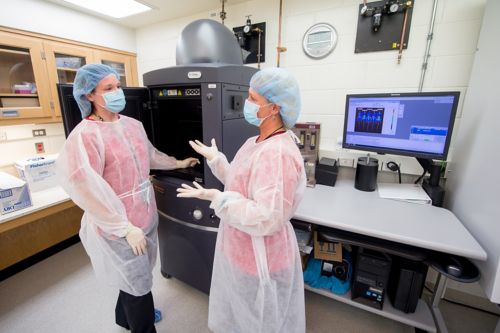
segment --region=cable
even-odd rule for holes
[[[462,303],[450,300],[446,298],[443,298],[444,301],[457,305],[459,305],[465,307],[482,312],[499,317],[500,317],[500,314],[496,313],[486,310],[467,305]]]
[[[398,164],[392,161],[391,161],[386,164],[386,165],[388,169],[392,171],[396,171],[398,172],[399,180],[399,184],[401,184],[401,173],[400,168]]]
[[[424,170],[421,176],[420,176],[415,180],[414,184],[418,184],[422,179],[425,175],[426,174],[426,170]]]
[[[442,298],[444,301],[457,305],[465,307],[478,311],[490,314],[495,316],[500,317],[500,314],[496,313],[490,311],[475,307],[462,303],[450,300],[446,298]],[[424,288],[432,294],[434,294],[434,291],[429,288],[426,284],[424,284]]]

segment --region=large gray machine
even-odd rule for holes
[[[187,26],[182,33],[177,46],[177,66],[157,70],[144,74],[143,80],[149,91],[151,108],[150,136],[156,148],[165,153],[178,159],[182,159],[192,156],[199,157],[202,163],[193,168],[154,172],[153,182],[159,214],[159,241],[161,272],[166,277],[174,277],[204,292],[209,293],[216,239],[219,221],[209,206],[209,202],[196,199],[181,199],[176,197],[176,190],[182,183],[201,182],[205,187],[222,189],[223,185],[214,177],[203,158],[189,146],[188,141],[196,139],[208,143],[214,137],[219,148],[231,161],[237,151],[247,138],[257,133],[257,128],[248,124],[243,117],[243,106],[248,94],[248,85],[251,77],[257,70],[242,65],[241,52],[234,35],[225,27],[216,21],[208,20],[198,20]]]

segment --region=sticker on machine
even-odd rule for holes
[[[187,76],[188,76],[189,79],[197,79],[201,78],[202,74],[201,71],[191,71],[193,72],[188,72]]]
[[[214,83],[210,84],[208,84],[208,88],[211,89],[215,89],[216,88],[216,84]]]

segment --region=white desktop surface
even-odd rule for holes
[[[371,192],[365,192],[354,189],[354,179],[337,179],[335,187],[318,185],[314,188],[307,188],[303,199],[294,216],[295,219],[360,234],[423,248],[461,256],[471,259],[486,260],[487,256],[485,251],[456,217],[453,213],[446,209],[427,205],[409,203],[380,198],[377,191]]]
[[[31,196],[32,206],[27,207],[4,215],[0,215],[0,223],[8,222],[15,219],[35,212],[70,200],[68,194],[60,187],[58,186],[35,192],[31,192]]]

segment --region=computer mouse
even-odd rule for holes
[[[447,265],[446,268],[446,272],[451,275],[457,277],[461,276],[462,274],[462,268],[460,264],[457,259],[452,259],[453,262]]]

